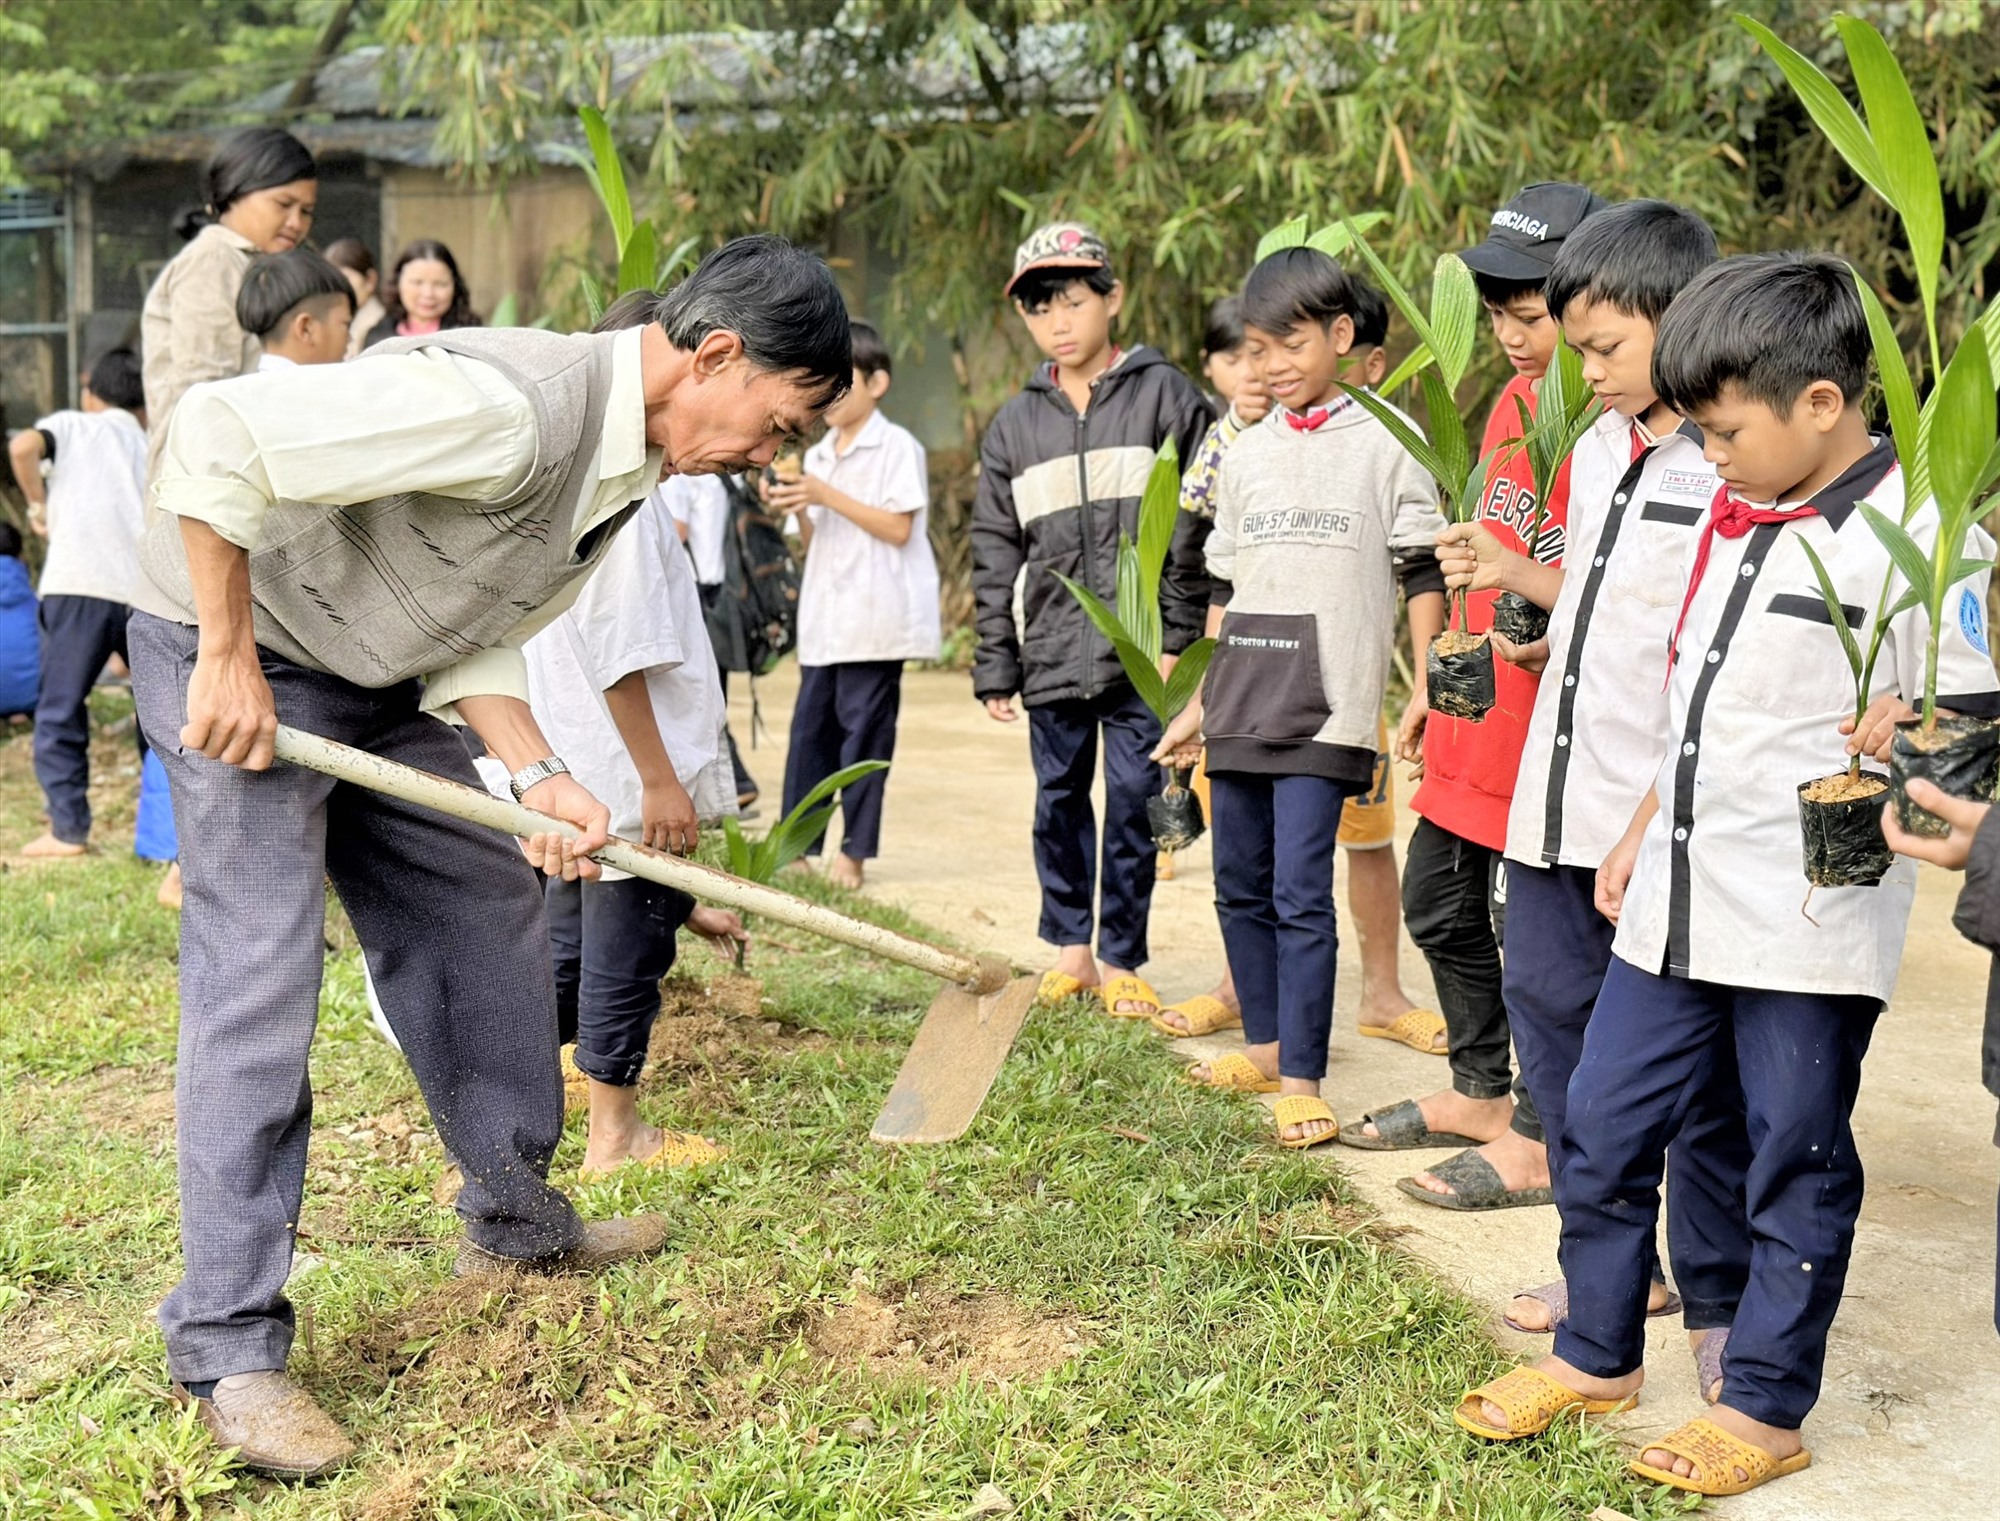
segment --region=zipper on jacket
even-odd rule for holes
[[[1087,411],[1077,412],[1072,405],[1076,420],[1076,441],[1083,584],[1102,596],[1095,578],[1094,526],[1089,489],[1087,461],[1088,437]],[[1082,672],[1082,696],[1087,700],[1098,694],[1093,679],[1094,661],[1087,637],[1080,642],[1079,655]],[[1116,608],[1115,585],[1111,605]]]

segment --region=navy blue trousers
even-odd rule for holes
[[[1864,1184],[1850,1125],[1864,1056],[1882,1005],[1872,998],[1738,988],[1649,973],[1614,957],[1586,1031],[1581,1059],[1569,1086],[1564,1165],[1556,1194],[1562,1217],[1562,1263],[1571,1296],[1568,1318],[1557,1330],[1554,1352],[1587,1374],[1614,1378],[1638,1369],[1643,1359],[1645,1300],[1666,1150],[1713,1081],[1721,1052],[1734,1048],[1750,1150],[1744,1197],[1750,1240],[1750,1266],[1724,1358],[1723,1403],[1755,1420],[1793,1430],[1800,1427],[1819,1395],[1827,1336],[1842,1294]]]
[[[1333,888],[1334,855],[1342,807],[1351,786],[1317,776],[1227,772],[1210,774],[1216,902],[1227,958],[1240,1000],[1246,1044],[1279,1044],[1279,1075],[1317,1081],[1326,1075],[1339,942]]]
[[[822,780],[860,761],[893,759],[903,666],[901,659],[801,666],[801,681],[792,717],[782,805],[786,815]],[[878,856],[881,820],[888,773],[876,772],[842,790],[839,801],[842,814],[842,854],[859,862]],[[817,855],[824,835],[807,852]]]
[[[1594,906],[1595,870],[1576,866],[1534,867],[1510,860],[1503,985],[1518,1066],[1542,1119],[1552,1176],[1560,1199],[1567,1155],[1568,1089],[1584,1049],[1585,1032],[1611,960],[1615,928]],[[1696,1098],[1666,1155],[1667,1245],[1688,1329],[1700,1330],[1731,1325],[1749,1273],[1749,1236],[1743,1201],[1744,1178],[1750,1161],[1733,1047],[1725,1043],[1716,1053],[1714,1080]],[[1651,1276],[1660,1277],[1655,1253]]]
[[[661,1007],[660,982],[675,964],[677,932],[697,906],[689,895],[636,877],[613,881],[566,882],[550,878],[545,887],[548,930],[554,963],[560,1043],[574,1042],[576,1067],[599,1081],[624,1088],[636,1084],[645,1066],[651,1032]]]
[[[1158,722],[1130,688],[1122,686],[1095,698],[1052,702],[1028,708],[1031,756],[1038,784],[1033,838],[1042,899],[1039,937],[1056,946],[1090,945],[1096,928],[1097,955],[1109,965],[1130,971],[1149,959],[1147,929],[1157,856],[1145,810],[1146,800],[1162,791],[1162,769],[1148,757],[1162,736]],[[1100,841],[1090,792],[1102,737],[1106,816],[1101,840],[1101,897],[1099,891]]]
[[[90,727],[87,706],[88,695],[111,655],[126,656],[126,624],[130,610],[126,604],[93,597],[54,594],[40,600],[39,618],[42,632],[40,694],[35,713],[32,763],[45,796],[52,834],[66,843],[81,844],[88,842],[92,819],[88,796]]]

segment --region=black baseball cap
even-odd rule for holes
[[[1508,281],[1537,282],[1547,279],[1564,240],[1587,216],[1611,204],[1584,186],[1565,182],[1546,182],[1529,185],[1493,214],[1487,238],[1459,256],[1473,272]]]

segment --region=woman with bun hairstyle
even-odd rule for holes
[[[185,390],[198,383],[248,373],[256,369],[259,344],[238,325],[234,303],[251,259],[260,253],[282,253],[302,244],[310,232],[317,199],[317,166],[310,151],[292,135],[274,127],[239,130],[221,142],[205,170],[206,206],[181,229],[190,241],[160,272],[146,298],[142,315],[143,375],[148,432],[148,476],[155,475],[171,414]]]
[[[471,308],[468,290],[450,248],[435,239],[419,239],[408,244],[399,254],[381,295],[386,309],[382,319],[367,333],[366,347],[392,337],[424,336],[448,329],[482,326],[481,318]]]
[[[182,396],[194,384],[251,373],[259,366],[260,342],[241,328],[236,317],[237,296],[251,262],[260,253],[283,253],[301,245],[310,232],[317,199],[317,166],[306,146],[282,129],[265,127],[240,130],[222,141],[205,169],[206,208],[187,219],[179,230],[190,241],[158,274],[142,310],[143,385],[148,436],[147,480],[157,475],[170,417]],[[177,860],[170,868],[157,894],[162,905],[178,909],[183,895]],[[157,772],[160,762],[150,755],[146,764]]]

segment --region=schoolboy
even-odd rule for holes
[[[1360,941],[1363,983],[1356,1026],[1361,1035],[1398,1040],[1415,1048],[1443,1055],[1442,1023],[1434,1012],[1414,1007],[1401,985],[1398,965],[1402,920],[1400,884],[1393,847],[1395,812],[1391,761],[1385,731],[1378,726],[1377,760],[1370,786],[1343,805],[1337,843],[1347,851],[1349,908]],[[1184,476],[1181,507],[1205,525],[1212,522],[1215,478],[1228,445],[1269,411],[1270,399],[1248,361],[1239,295],[1219,299],[1210,310],[1202,360],[1220,414],[1203,441],[1196,470]],[[1369,283],[1348,276],[1355,336],[1343,377],[1374,387],[1387,371],[1388,300]],[[1164,1007],[1152,1023],[1174,1039],[1241,1027],[1240,1005],[1227,964],[1215,990]],[[1216,633],[1222,610],[1211,606],[1209,635]]]
[[[1595,875],[1656,774],[1666,743],[1667,699],[1663,684],[1632,677],[1633,652],[1665,649],[1689,556],[1719,481],[1703,457],[1700,435],[1656,396],[1650,379],[1656,326],[1679,291],[1717,260],[1715,235],[1695,213],[1659,200],[1635,200],[1598,212],[1566,241],[1543,291],[1604,411],[1572,455],[1569,523],[1577,573],[1550,568],[1508,547],[1483,524],[1447,528],[1439,553],[1448,584],[1516,591],[1552,609],[1546,643],[1506,654],[1550,668],[1535,697],[1508,827],[1509,908],[1502,984],[1522,1078],[1545,1127],[1551,1175],[1563,1167],[1568,1087],[1612,952],[1612,926],[1594,907]],[[1744,1143],[1738,1100],[1725,1069],[1709,1102],[1694,1108],[1671,1154],[1668,1238],[1702,1389],[1713,1394],[1728,1326],[1748,1268],[1741,1200]],[[1516,1295],[1506,1318],[1519,1331],[1552,1332],[1568,1300],[1559,1280]],[[1656,1265],[1648,1310],[1661,1315],[1677,1307]]]
[[[1482,722],[1430,717],[1421,682],[1404,716],[1396,744],[1422,777],[1411,804],[1419,819],[1407,850],[1403,886],[1404,920],[1432,972],[1443,1017],[1436,1027],[1449,1050],[1451,1087],[1369,1111],[1342,1136],[1349,1145],[1376,1150],[1468,1148],[1398,1186],[1420,1202],[1459,1211],[1481,1211],[1549,1201],[1540,1117],[1511,1067],[1499,944],[1506,913],[1505,821],[1537,681],[1530,673],[1505,666],[1496,669],[1497,703]],[[1493,214],[1486,239],[1464,252],[1497,341],[1515,372],[1488,420],[1480,450],[1497,458],[1487,491],[1473,513],[1511,548],[1525,549],[1533,535],[1535,489],[1523,451],[1508,446],[1522,434],[1521,402],[1533,409],[1536,384],[1552,359],[1559,335],[1541,290],[1566,239],[1605,203],[1583,185],[1546,182],[1528,186]],[[1534,553],[1548,564],[1561,559],[1568,482],[1558,479]],[[1495,594],[1482,593],[1466,599],[1466,625],[1473,633],[1491,630]]]
[[[304,247],[253,259],[238,292],[236,304],[238,323],[263,344],[258,370],[283,369],[297,364],[338,363],[346,358],[355,305],[355,289],[341,271],[316,252]]]
[[[938,574],[928,534],[928,482],[925,450],[912,434],[889,420],[879,407],[891,384],[891,354],[875,327],[858,321],[851,325],[855,372],[853,388],[826,411],[829,432],[807,451],[801,476],[769,485],[767,500],[793,517],[807,551],[799,605],[800,685],[792,717],[784,789],[785,815],[827,776],[861,761],[893,759],[904,662],[937,659],[941,644]],[[864,863],[878,855],[886,773],[877,771],[843,790],[840,799],[843,823],[841,848],[827,872],[828,879],[857,890],[864,882]]]
[[[1751,1267],[1723,1357],[1721,1398],[1712,1415],[1649,1444],[1634,1469],[1645,1477],[1708,1495],[1738,1493],[1808,1465],[1799,1430],[1818,1395],[1828,1331],[1841,1297],[1863,1183],[1850,1122],[1869,1036],[1897,975],[1915,884],[1915,864],[1899,861],[1877,886],[1815,889],[1810,917],[1801,913],[1797,785],[1847,765],[1853,679],[1803,545],[1813,545],[1843,606],[1873,607],[1891,563],[1857,506],[1902,519],[1904,482],[1889,438],[1871,435],[1860,407],[1871,340],[1851,268],[1837,258],[1767,253],[1726,260],[1691,283],[1662,320],[1653,368],[1654,391],[1700,428],[1722,484],[1697,540],[1669,649],[1668,746],[1653,789],[1599,872],[1598,905],[1618,922],[1613,955],[1570,1089],[1568,1156],[1562,1172],[1563,1260],[1571,1298],[1552,1357],[1470,1397],[1459,1413],[1509,1438],[1545,1426],[1551,1410],[1603,1411],[1631,1402],[1641,1384],[1645,1282],[1665,1148],[1717,1065],[1733,1047],[1752,1152],[1746,1187]],[[1891,618],[1862,732],[1886,754],[1890,723],[1923,684],[1925,617],[1908,608]],[[1960,712],[2000,715],[1993,665],[1955,616],[1940,633],[1939,702]],[[1983,568],[1948,592],[1983,607],[1989,572]],[[1935,509],[1919,503],[1908,523],[1920,545],[1936,534]]]
[[[1300,1148],[1333,1140],[1339,1127],[1318,1090],[1326,1072],[1337,950],[1332,861],[1344,801],[1368,788],[1376,766],[1381,707],[1394,639],[1397,581],[1408,596],[1411,639],[1418,650],[1443,626],[1443,583],[1430,545],[1442,525],[1434,483],[1340,384],[1355,333],[1350,282],[1335,260],[1316,250],[1292,247],[1262,260],[1245,281],[1243,311],[1250,354],[1277,406],[1229,449],[1218,476],[1216,518],[1206,551],[1220,633],[1200,700],[1171,724],[1158,753],[1164,758],[1205,731],[1214,810],[1216,898],[1229,965],[1241,997],[1247,1050],[1191,1069],[1191,1081],[1280,1093],[1278,1142]]]
[[[40,582],[40,683],[35,708],[33,763],[47,805],[48,829],[21,850],[30,858],[72,858],[85,854],[93,821],[89,798],[89,694],[111,656],[125,657],[129,601],[138,576],[137,546],[145,528],[145,432],[140,362],[129,348],[105,352],[91,366],[82,390],[81,409],[59,411],[40,418],[8,444],[13,474],[27,501],[30,526],[49,540]]]
[[[1134,971],[1148,959],[1147,926],[1156,862],[1144,806],[1163,781],[1149,755],[1161,736],[1158,723],[1133,690],[1109,645],[1055,575],[1069,576],[1115,606],[1119,535],[1137,538],[1139,504],[1161,442],[1174,438],[1182,460],[1191,459],[1214,414],[1195,384],[1150,347],[1121,348],[1110,336],[1124,297],[1102,238],[1079,223],[1057,223],[1039,229],[1020,245],[1006,293],[1045,358],[1021,393],[1004,405],[985,434],[971,532],[978,646],[974,692],[997,722],[1017,721],[1017,696],[1027,709],[1037,788],[1034,846],[1042,892],[1041,937],[1059,948],[1057,966],[1044,979],[1044,996],[1054,1000],[1093,989],[1114,1018],[1151,1018],[1160,999]],[[1203,607],[1170,589],[1180,582],[1169,577],[1161,598],[1164,651],[1174,655],[1200,634]],[[1089,793],[1101,743],[1104,752],[1105,818],[1101,844]],[[1177,533],[1172,554],[1189,559],[1198,553]]]

